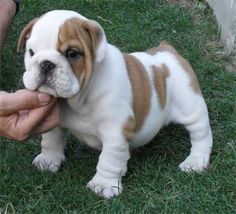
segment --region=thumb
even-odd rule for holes
[[[21,90],[14,93],[10,93],[2,92],[0,94],[0,116],[5,116],[21,110],[27,110],[37,108],[48,104],[52,99],[52,97],[46,94],[45,94],[38,92],[26,90]]]

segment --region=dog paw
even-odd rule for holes
[[[100,177],[102,176],[95,175],[93,179],[87,184],[88,189],[89,188],[98,195],[107,199],[109,199],[119,195],[122,191],[122,188],[121,183],[119,179],[111,179]]]
[[[192,155],[191,154],[179,165],[179,169],[180,167],[181,171],[190,172],[194,171],[199,173],[205,170],[207,167],[209,163],[209,155]]]
[[[63,155],[45,154],[41,153],[33,160],[32,164],[36,166],[39,169],[43,171],[47,171],[56,172],[58,171],[62,162],[63,161],[65,160],[65,156]]]

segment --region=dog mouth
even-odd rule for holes
[[[26,65],[26,70],[23,76],[23,82],[26,88],[30,90],[37,90],[51,95],[55,97],[69,98],[75,95],[80,89],[80,84],[78,79],[74,73],[71,66],[62,54],[56,51],[52,50],[45,51],[41,51],[37,53],[31,58],[27,58]]]
[[[41,87],[41,86],[46,85],[49,87],[53,86],[53,79],[52,74],[48,74],[44,72],[37,68],[35,70],[34,66],[33,68],[25,72],[23,76],[23,81],[26,88],[30,90],[36,90]]]
[[[56,89],[53,89],[50,85],[46,84],[43,84],[39,87],[38,87],[37,91],[41,91],[40,92],[48,94],[53,96],[54,97],[60,97],[55,90]]]
[[[79,83],[75,76],[74,76],[72,72],[71,71],[71,76],[68,72],[68,71],[63,69],[63,67],[57,66],[51,71],[46,73],[37,68],[35,69],[33,68],[28,71],[25,72],[23,76],[23,82],[26,88],[30,90],[37,90],[41,92],[49,94],[55,97],[69,98],[73,96],[78,92],[80,88]]]
[[[23,78],[24,86],[28,89],[34,91],[38,91],[49,94],[55,97],[58,97],[58,95],[55,90],[55,85],[53,82],[52,77],[48,75],[38,74],[36,73],[34,76],[34,78],[31,77],[30,72],[31,71],[27,71],[26,73],[25,71]]]

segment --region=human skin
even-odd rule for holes
[[[15,140],[23,141],[29,137],[45,132],[53,128],[58,125],[59,119],[59,109],[55,99],[48,95],[37,92],[26,90],[20,90],[13,93],[8,93],[0,90],[0,136]],[[10,0],[0,0],[0,48],[2,48],[4,41],[11,24],[12,20],[15,16],[16,8],[14,1]]]
[[[0,0],[0,49],[3,45],[3,43],[5,39],[6,35],[11,24],[13,18],[15,14],[16,8],[16,7],[15,3],[11,0]]]
[[[48,95],[38,92],[26,90],[20,90],[14,93],[9,93],[0,91],[0,136],[15,140],[22,141],[37,134],[45,132],[53,128],[58,125],[59,121],[59,108],[57,104],[55,99]]]

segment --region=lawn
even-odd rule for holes
[[[118,197],[111,200],[105,200],[97,196],[85,187],[94,174],[99,153],[81,144],[69,133],[67,137],[68,145],[66,152],[67,162],[65,162],[58,173],[41,172],[31,165],[32,158],[40,152],[40,137],[33,138],[24,143],[17,143],[1,138],[0,147],[0,213],[122,213],[236,213],[236,144],[235,123],[236,74],[225,71],[224,66],[228,59],[218,41],[217,25],[214,17],[209,9],[195,4],[187,5],[169,3],[163,0],[98,1],[92,0],[83,1],[69,0],[60,1],[54,0],[43,1],[23,0],[19,13],[15,18],[4,47],[1,51],[0,74],[0,90],[14,91],[23,87],[21,78],[24,70],[22,53],[16,53],[16,42],[22,28],[33,18],[53,9],[71,9],[99,22],[104,28],[109,42],[118,46],[122,51],[127,52],[142,50],[158,45],[160,41],[167,40],[176,47],[179,52],[190,61],[195,70],[208,106],[214,139],[214,144],[210,167],[205,173],[200,174],[192,173],[188,174],[181,172],[178,168],[179,163],[185,159],[189,152],[190,145],[188,133],[182,127],[174,125],[164,128],[150,144],[132,153],[127,175],[123,180],[123,193]]]

